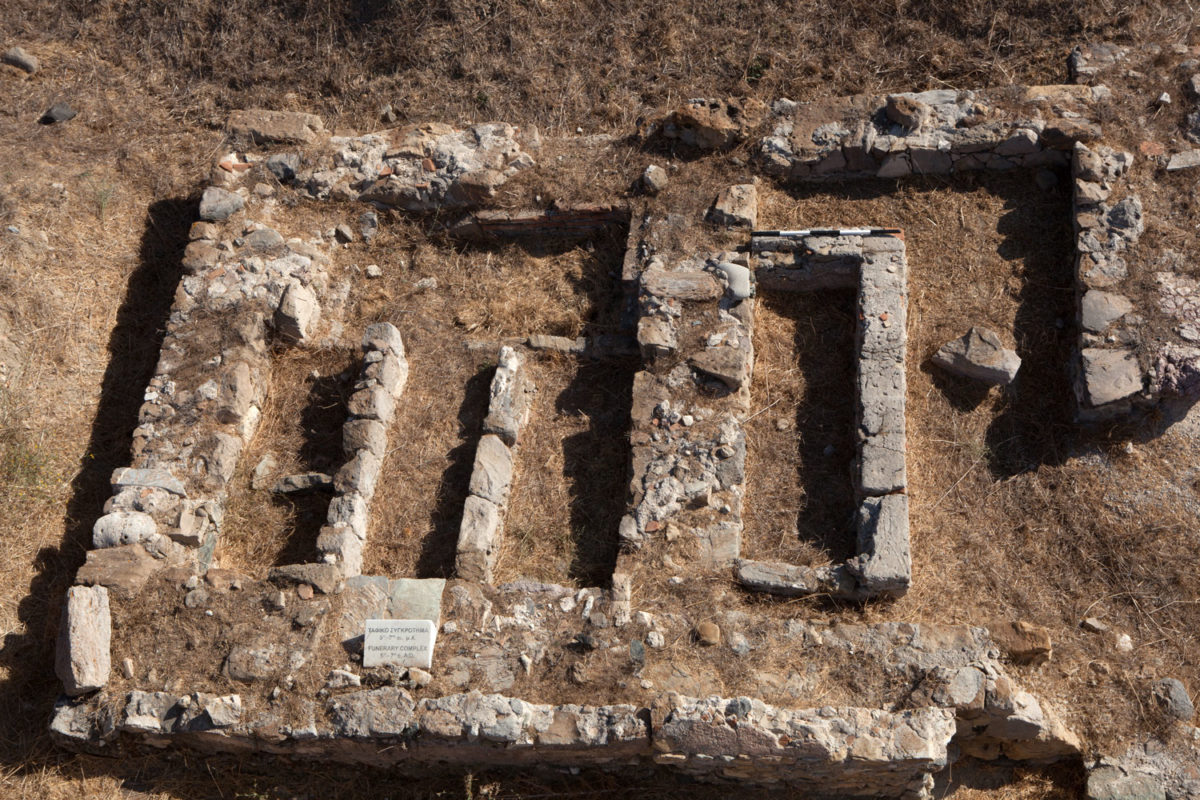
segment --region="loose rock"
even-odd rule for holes
[[[38,59],[27,52],[19,46],[13,46],[0,55],[0,61],[22,70],[30,74],[37,72],[39,65]]]
[[[1014,380],[1021,364],[1021,360],[1015,351],[1005,348],[997,334],[985,328],[973,327],[965,335],[942,346],[933,357],[933,363],[954,374],[995,385],[1008,385]]]

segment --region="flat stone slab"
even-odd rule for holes
[[[446,583],[446,579],[390,579],[385,576],[355,576],[346,580],[345,596],[359,598],[367,604],[362,609],[372,619],[391,619],[429,620],[436,625],[440,625],[442,597]]]
[[[945,344],[932,357],[933,363],[953,374],[994,385],[1008,385],[1014,380],[1021,364],[1021,360],[1015,351],[1004,347],[998,335],[987,328],[973,327],[961,337]]]
[[[289,144],[304,144],[312,142],[324,129],[323,123],[319,116],[307,113],[265,110],[261,109],[246,109],[232,112],[229,119],[229,128],[231,132],[251,137],[257,142],[275,142]]]
[[[892,494],[883,497],[867,498],[860,506],[858,520],[858,555],[847,563],[849,568],[856,575],[863,590],[870,595],[903,595],[910,584],[912,572],[907,495]]]
[[[108,682],[111,669],[111,616],[108,592],[103,586],[73,586],[68,591],[59,630],[55,666],[56,674],[63,682],[67,695],[77,696],[99,689]]]
[[[1081,352],[1083,375],[1083,381],[1087,402],[1093,406],[1099,406],[1125,399],[1141,391],[1143,384],[1143,376],[1135,355],[1131,351],[1120,349],[1085,348]]]
[[[110,482],[114,489],[118,489],[126,487],[148,487],[161,489],[180,496],[186,496],[186,491],[182,482],[176,478],[169,472],[163,469],[117,468],[112,474]]]
[[[1080,314],[1081,325],[1087,331],[1099,334],[1105,332],[1109,326],[1133,310],[1132,302],[1123,295],[1091,288],[1084,295],[1081,301]]]
[[[363,656],[363,666],[367,668],[389,665],[430,669],[437,632],[436,624],[428,620],[389,619],[385,620],[366,620]]]
[[[828,567],[816,568],[773,562],[738,560],[735,571],[738,581],[747,589],[783,596],[806,596],[816,594],[825,594],[836,597],[855,597],[857,588],[854,580],[843,567]]]
[[[647,270],[641,277],[641,285],[644,293],[660,298],[673,298],[683,301],[700,302],[718,299],[722,293],[721,286],[711,274],[697,270]]]
[[[469,486],[471,494],[481,497],[503,508],[506,504],[509,497],[513,474],[513,460],[512,453],[498,435],[486,433],[480,440],[477,448]]]

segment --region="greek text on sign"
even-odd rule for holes
[[[374,619],[366,621],[363,660],[363,667],[390,665],[431,669],[432,657],[436,635],[436,626],[429,620]]]

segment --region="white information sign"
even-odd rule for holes
[[[437,630],[433,622],[429,620],[374,619],[366,621],[363,658],[363,667],[390,665],[430,669]]]

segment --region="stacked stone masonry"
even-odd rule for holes
[[[338,565],[344,578],[361,574],[371,504],[382,465],[388,449],[388,431],[408,377],[408,365],[400,332],[391,323],[377,323],[368,327],[362,341],[363,367],[348,404],[350,415],[343,428],[343,449],[347,460],[334,478],[334,496],[329,505],[327,523],[318,534],[317,547],[323,562]]]
[[[687,615],[640,612],[632,579],[641,553],[670,540],[701,570],[731,570],[745,588],[788,595],[823,594],[858,600],[903,593],[911,581],[904,420],[907,270],[903,237],[897,233],[754,237],[753,253],[700,248],[684,254],[654,249],[658,228],[678,222],[650,214],[644,201],[545,214],[477,211],[449,232],[469,239],[579,232],[629,222],[630,242],[621,278],[636,296],[636,344],[644,365],[633,382],[630,493],[611,590],[572,589],[529,582],[490,587],[513,483],[512,461],[532,392],[515,348],[502,347],[460,529],[454,581],[361,575],[369,506],[408,369],[400,332],[388,323],[369,327],[362,340],[363,366],[343,429],[344,463],[317,547],[322,562],[271,569],[270,583],[237,577],[238,600],[263,618],[262,628],[232,642],[222,673],[243,685],[282,683],[332,640],[351,658],[360,652],[366,619],[427,619],[439,628],[440,668],[458,691],[432,696],[420,671],[335,669],[317,695],[293,697],[294,706],[264,702],[264,693],[112,688],[110,596],[120,603],[159,579],[218,591],[233,580],[211,568],[228,483],[240,453],[254,433],[269,384],[268,338],[300,347],[320,338],[328,279],[323,245],[288,238],[256,222],[246,176],[262,167],[303,194],[414,212],[475,207],[533,162],[538,134],[498,123],[459,129],[434,124],[358,137],[330,137],[316,117],[257,112],[231,119],[231,133],[251,141],[303,145],[305,153],[228,154],[219,161],[203,198],[159,364],[139,418],[132,465],[113,474],[114,495],[95,527],[94,548],[67,598],[56,666],[68,694],[57,706],[51,731],[64,746],[108,754],[176,743],[203,750],[274,753],[378,765],[423,764],[663,767],[702,777],[785,785],[836,796],[929,796],[933,773],[960,757],[1040,761],[1078,755],[1079,743],[1047,706],[1011,682],[984,630],[895,624],[831,627],[769,617],[754,648],[785,640],[815,656],[835,655],[888,677],[867,706],[806,708],[759,699],[667,693],[654,702],[587,706],[532,703],[507,694],[517,676],[545,663],[575,631],[587,630],[585,651],[644,650],[689,635]],[[740,560],[746,445],[756,292],[836,287],[856,289],[858,556],[824,570]],[[1107,95],[1103,87],[1036,87],[987,93],[937,92],[774,106],[771,132],[759,149],[767,172],[791,181],[1063,165],[1070,158],[1081,181],[1097,156],[1100,189],[1076,184],[1076,222],[1099,241],[1130,243],[1136,200],[1112,188],[1129,167],[1128,155],[1078,144],[1100,136],[1088,110]],[[767,110],[746,104],[694,102],[664,124],[664,132],[696,146],[729,147],[745,140]],[[722,190],[707,222],[737,229],[758,222],[754,183]],[[622,343],[529,337],[527,346],[580,355],[619,351]],[[1119,353],[1126,311],[1081,337],[1081,347]],[[1081,291],[1081,309],[1124,308]]]
[[[856,441],[855,489],[860,499],[857,521],[857,555],[840,566],[814,568],[741,559],[737,566],[738,579],[746,588],[788,596],[819,594],[849,599],[902,595],[910,584],[912,572],[908,520],[905,413],[906,376],[907,266],[903,236],[894,230],[838,235],[809,234],[756,236],[752,241],[758,286],[764,290],[801,291],[836,288],[856,288]]]

